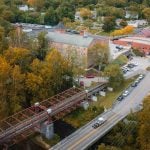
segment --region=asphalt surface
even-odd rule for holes
[[[150,92],[150,72],[148,72],[145,77],[138,85],[138,86],[131,90],[131,92],[124,100],[117,104],[111,109],[99,116],[84,126],[79,129],[75,132],[60,142],[50,149],[51,150],[83,150],[87,148],[87,147],[91,145],[97,140],[108,132],[115,125],[132,111],[135,111],[136,109],[143,100],[146,95]],[[94,124],[98,117],[99,117],[101,116],[107,119],[107,121],[102,125],[96,129],[93,129],[92,126]]]

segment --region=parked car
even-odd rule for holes
[[[115,47],[119,50],[122,50],[123,48],[123,46],[117,46]]]
[[[127,91],[124,91],[124,93],[122,95],[125,97],[129,95],[129,91],[125,90]]]
[[[142,80],[145,76],[144,74],[140,74],[138,78],[138,79]]]
[[[131,84],[131,87],[135,87],[139,84],[136,82],[135,82]]]
[[[122,101],[124,97],[121,95],[117,98],[117,101]]]
[[[135,67],[135,65],[133,64],[128,64],[127,67],[131,69]]]

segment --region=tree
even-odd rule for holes
[[[124,27],[127,26],[127,22],[125,20],[121,20],[120,25],[120,26]]]
[[[127,26],[119,30],[116,30],[110,34],[113,36],[116,36],[129,34],[133,32],[134,31],[134,27],[132,26]]]
[[[5,58],[0,56],[0,65],[1,63],[0,70],[0,105],[1,103],[0,107],[4,107],[0,110],[0,118],[2,118],[12,114],[13,113],[17,111],[21,108],[21,104],[20,106],[21,100],[25,99],[24,98],[24,94],[23,90],[24,86],[24,74],[21,73],[21,71],[20,67],[15,65],[14,67],[11,67],[9,63],[7,62]]]
[[[0,53],[1,55],[4,51],[5,50],[8,48],[8,42],[5,36],[5,32],[4,28],[0,26]]]
[[[145,8],[142,12],[144,16],[148,21],[149,23],[150,21],[150,8],[148,7],[149,8]]]
[[[117,89],[121,87],[124,83],[124,78],[120,68],[119,65],[115,64],[111,64],[109,65],[105,68],[104,73],[108,78],[109,76],[109,84],[112,88]]]
[[[57,13],[54,9],[55,8],[50,7],[46,12],[44,19],[44,21],[45,23],[50,25],[54,25],[58,24],[59,20],[59,17]]]
[[[32,61],[31,51],[27,50],[29,49],[19,48],[9,48],[9,49],[5,51],[4,55],[6,59],[10,64],[10,65],[14,66],[15,65],[19,65],[23,72],[24,70],[26,73],[27,69],[28,71],[29,65]]]
[[[48,50],[49,45],[48,40],[46,37],[46,34],[48,33],[44,32],[40,32],[37,38],[38,42],[37,57],[38,58],[41,60],[45,60],[44,59]]]
[[[143,105],[143,110],[140,112],[139,117],[139,134],[138,139],[139,145],[141,150],[146,150],[150,149],[150,126],[149,127],[150,123],[150,117],[149,113],[150,109],[150,96],[146,97],[148,98],[145,98]]]
[[[28,38],[26,34],[24,33],[20,27],[19,27],[15,29],[11,31],[10,30],[9,37],[10,37],[9,44],[11,47],[20,47],[25,48],[28,44]]]
[[[80,14],[83,19],[87,19],[91,17],[92,15],[91,11],[89,9],[85,8],[81,8],[80,10]]]
[[[71,70],[72,70],[69,62],[55,49],[52,50],[52,51],[48,53],[45,59],[47,65],[45,67],[49,69],[50,69],[51,72],[50,72],[49,76],[46,75],[45,80],[48,77],[50,80],[53,91],[57,93],[61,91],[62,89],[66,89],[66,87],[70,86],[69,81],[72,81],[72,74]],[[65,77],[66,76],[70,77],[69,80],[66,80]],[[65,84],[66,81],[66,86]],[[63,79],[65,80],[62,80]]]
[[[97,66],[101,67],[107,64],[108,63],[109,51],[108,45],[104,43],[98,43],[94,45],[90,48],[89,47],[88,54],[88,59],[89,63],[95,65],[93,66]]]
[[[104,23],[102,27],[102,28],[105,32],[109,32],[114,29],[116,25],[115,20],[115,18],[113,17],[105,17],[104,19]]]

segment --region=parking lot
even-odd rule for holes
[[[127,64],[122,67],[123,72],[125,77],[131,76],[133,74],[134,75],[137,71],[137,74],[143,70],[143,71],[147,69],[146,68],[150,66],[150,58],[148,57],[132,57],[134,58],[127,63]]]
[[[112,43],[114,42],[110,41],[109,42],[109,46],[111,58],[112,59],[114,60],[115,59],[120,55],[128,51],[129,51],[130,47],[131,46],[123,46],[123,48],[121,49],[116,48],[116,47],[120,46]]]

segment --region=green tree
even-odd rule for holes
[[[121,20],[120,25],[120,26],[124,27],[128,25],[126,21],[125,20]]]
[[[102,28],[105,32],[109,32],[114,29],[116,25],[115,20],[115,18],[113,17],[105,17],[104,19],[104,23],[102,27]]]
[[[40,60],[44,60],[44,59],[48,50],[49,45],[48,40],[46,37],[46,34],[48,33],[44,32],[40,32],[37,38],[38,43],[36,44],[38,45],[36,53],[38,54],[36,54],[37,58],[39,58]]]
[[[90,64],[92,64],[96,66],[102,67],[106,65],[107,63],[108,65],[109,50],[108,45],[103,43],[98,43],[94,45],[90,48],[89,47],[88,54],[88,60]]]
[[[109,65],[105,68],[104,73],[108,78],[109,76],[109,85],[115,89],[116,89],[120,88],[123,84],[124,82],[124,78],[120,68],[119,65],[115,64],[111,64]]]
[[[150,8],[148,7],[149,8],[145,8],[142,12],[144,16],[148,21],[149,23],[150,21]]]
[[[139,145],[141,150],[146,150],[150,149],[150,126],[149,127],[150,123],[150,117],[149,113],[150,109],[150,96],[146,97],[148,98],[145,98],[143,105],[143,107],[144,109],[140,112],[139,117],[139,134],[138,139]]]

